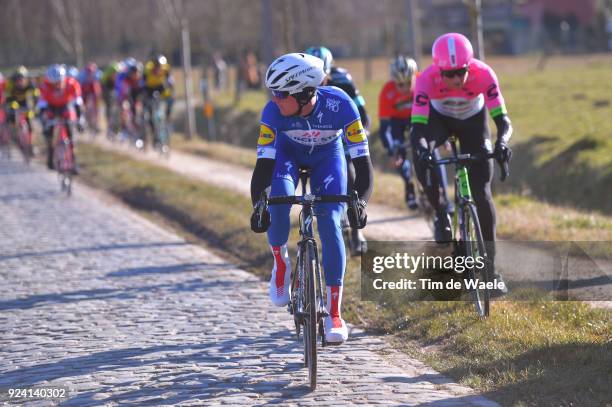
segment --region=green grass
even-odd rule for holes
[[[477,320],[471,305],[463,303],[404,302],[392,297],[382,304],[360,301],[359,261],[350,259],[345,279],[344,315],[351,322],[363,325],[374,332],[389,334],[396,346],[426,362],[443,373],[506,405],[604,405],[612,399],[612,390],[606,381],[612,374],[612,315],[610,311],[592,309],[583,303],[535,301],[497,302],[492,305],[492,316],[488,321]],[[78,148],[82,176],[86,182],[111,192],[146,215],[176,228],[189,237],[221,252],[227,258],[267,280],[272,260],[264,236],[249,231],[248,220],[251,208],[247,197],[188,178],[154,165],[133,160],[127,156],[82,143]],[[295,230],[290,240],[292,247],[297,238]]]

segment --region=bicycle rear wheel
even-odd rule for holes
[[[53,156],[54,167],[58,173],[58,180],[60,184],[60,190],[65,193],[66,187],[65,178],[66,176],[64,168],[65,168],[65,152],[66,146],[62,143],[57,143],[54,150],[54,158]]]
[[[308,241],[304,255],[304,277],[306,285],[305,290],[304,317],[303,319],[304,329],[303,339],[304,337],[305,358],[308,369],[308,373],[310,385],[310,389],[314,392],[317,382],[317,350],[316,346],[317,324],[317,309],[315,280],[316,260],[313,242]]]
[[[32,137],[27,124],[24,120],[24,122],[20,123],[17,130],[19,133],[19,145],[25,162],[28,166],[30,164],[30,160],[33,155],[32,144]]]
[[[433,234],[434,231],[433,228],[433,224],[435,211],[429,200],[425,191],[423,187],[420,182],[416,182],[416,186],[415,190],[419,207],[419,210],[425,219],[427,224]]]
[[[477,267],[473,267],[467,270],[467,275],[468,279],[474,281],[474,286],[470,291],[471,296],[475,306],[477,314],[482,318],[488,317],[490,312],[490,290],[485,286],[489,282],[488,259],[486,249],[476,209],[473,204],[466,204],[462,209],[463,220],[461,234],[464,243],[465,251],[465,255],[473,258],[482,257],[484,260],[485,267],[481,268]]]

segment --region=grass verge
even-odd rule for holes
[[[396,346],[430,364],[442,373],[474,388],[504,405],[606,405],[612,398],[612,390],[607,382],[612,373],[612,315],[610,311],[592,309],[585,304],[573,302],[497,302],[493,304],[491,319],[479,322],[469,304],[420,302],[408,304],[390,303],[382,304],[360,301],[359,263],[353,259],[349,262],[345,280],[344,315],[351,322],[363,325],[370,330],[391,335]],[[265,279],[269,274],[271,259],[264,236],[251,233],[247,224],[251,208],[247,197],[181,176],[158,166],[133,160],[127,156],[104,150],[89,144],[82,144],[79,148],[82,178],[91,185],[107,190],[147,216],[160,219],[224,253],[226,257]],[[290,241],[295,242],[295,232]]]

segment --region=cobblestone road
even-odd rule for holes
[[[209,252],[149,223],[102,194],[77,184],[72,199],[61,196],[55,176],[38,167],[26,168],[19,162],[0,161],[0,387],[66,386],[70,396],[59,404],[67,406],[120,405],[259,405],[264,404],[327,405],[372,404],[456,406],[472,405],[485,406],[497,405],[448,380],[421,363],[389,349],[383,339],[354,330],[349,342],[345,345],[321,351],[319,388],[315,393],[307,393],[305,369],[301,368],[301,349],[293,338],[289,314],[268,304],[266,284]],[[34,406],[54,405],[50,401],[26,403]],[[0,403],[11,405],[4,395]]]

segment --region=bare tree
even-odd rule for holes
[[[77,0],[51,0],[51,4],[55,19],[62,22],[61,24],[54,24],[52,28],[52,36],[57,42],[66,54],[73,57],[78,66],[82,66],[84,61],[81,23],[80,4]]]

